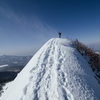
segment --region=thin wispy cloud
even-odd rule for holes
[[[11,51],[14,55],[14,51],[18,56],[18,53],[21,54],[19,53],[26,52],[22,54],[26,54],[25,53],[29,54],[29,52],[36,52],[40,47],[41,46],[49,39],[57,36],[57,32],[56,29],[55,29],[51,26],[45,22],[41,21],[37,15],[30,15],[32,16],[24,15],[25,14],[20,15],[12,10],[8,8],[9,9],[1,7],[0,8],[0,16],[1,16],[5,17],[3,18],[9,21],[7,22],[13,22],[13,24],[10,23],[11,26],[8,26],[7,29],[2,26],[2,31],[4,30],[3,34],[1,32],[0,34],[2,34],[3,35],[2,38],[4,38],[8,39],[8,42],[5,43],[9,43],[9,46],[16,45],[18,48],[18,44],[20,49],[16,51],[16,47],[15,49],[13,48],[10,52],[10,47],[8,51],[6,51],[5,50],[6,54],[11,54]],[[1,48],[1,52],[3,55],[4,50],[2,49]],[[7,37],[7,33],[9,36],[10,37]],[[25,46],[26,48],[27,50],[25,50]],[[5,30],[5,28],[6,29],[6,33]],[[34,47],[34,49],[31,48]],[[28,47],[29,49],[27,49]],[[11,29],[8,29],[9,28]],[[9,34],[8,33],[9,31]]]
[[[7,8],[0,7],[0,12],[5,18],[9,18],[8,19],[13,21],[17,23],[21,23],[21,20],[20,19],[11,9]]]
[[[20,15],[21,16],[18,15],[12,10],[8,8],[6,8],[0,7],[0,12],[2,15],[3,16],[9,20],[13,21],[14,23],[18,25],[18,27],[23,28],[25,28],[26,31],[26,29],[34,32],[40,35],[41,34],[43,33],[45,36],[47,34],[55,36],[54,34],[58,32],[57,31],[46,23],[42,21],[35,15],[30,16]]]
[[[100,27],[99,29],[100,23],[100,15],[99,10],[100,12],[100,7],[99,2],[95,1],[90,2],[88,1],[80,2],[78,1],[74,2],[74,0],[72,1],[65,0],[64,2],[62,1],[57,1],[59,2],[53,1],[47,1],[49,2],[34,0],[29,1],[23,0],[1,0],[0,3],[0,40],[1,50],[4,51],[4,45],[5,43],[5,48],[11,50],[12,52],[13,47],[23,48],[22,49],[22,51],[26,48],[24,47],[29,48],[33,47],[35,48],[39,47],[39,48],[49,39],[54,37],[58,37],[58,32],[61,31],[62,33],[62,39],[63,37],[67,38],[76,39],[76,38],[84,43],[95,43],[99,42],[100,44],[100,38],[99,40],[100,34]],[[73,10],[74,8],[74,12]]]

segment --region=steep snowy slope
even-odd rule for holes
[[[94,76],[92,70],[90,69],[88,64],[85,60],[78,52],[74,47],[72,41],[67,39],[63,39],[53,38],[55,39],[50,39],[33,57],[25,67],[18,75],[14,81],[9,84],[7,89],[4,93],[0,100],[100,100],[100,84],[99,86]]]

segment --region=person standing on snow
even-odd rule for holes
[[[59,34],[59,38],[61,38],[61,32],[57,33]]]

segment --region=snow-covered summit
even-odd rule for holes
[[[14,81],[9,84],[7,89],[4,93],[0,100],[100,100],[100,92],[99,94],[100,89],[100,85],[99,85],[94,77],[93,73],[85,59],[80,55],[78,51],[74,48],[72,40],[66,39],[52,38],[54,39],[51,39],[46,43],[44,45],[32,58],[22,71],[20,72]]]

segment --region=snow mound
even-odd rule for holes
[[[75,48],[72,41],[68,39],[64,39],[55,38],[51,39],[46,43],[44,45],[32,58],[22,71],[20,72],[14,81],[9,84],[7,89],[4,93],[0,100],[100,100],[100,92],[99,94],[100,89],[100,85],[99,85],[94,77],[93,73],[85,59],[83,58]]]

